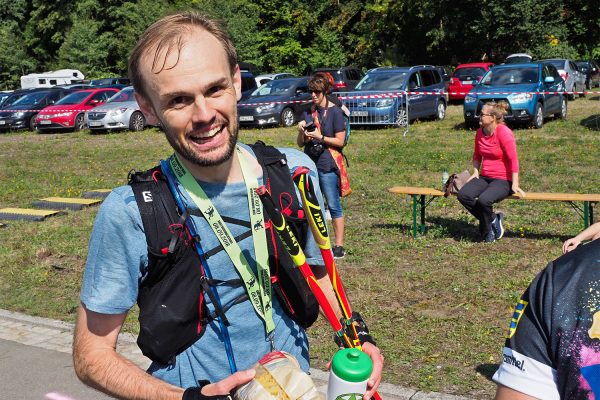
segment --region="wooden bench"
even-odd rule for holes
[[[596,203],[600,202],[600,194],[559,193],[526,192],[526,196],[522,197],[511,195],[507,199],[531,201],[559,201],[568,203],[582,216],[584,224],[584,229],[594,222],[594,207]],[[402,186],[396,186],[387,190],[395,194],[411,195],[412,199],[412,229],[413,237],[417,237],[417,231],[424,233],[426,229],[425,220],[426,220],[425,213],[427,206],[438,197],[442,197],[445,194],[439,190],[430,188]],[[420,209],[420,225],[417,225],[417,214]],[[578,203],[583,203],[583,207],[579,207]]]

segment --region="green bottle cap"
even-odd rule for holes
[[[368,355],[355,348],[341,349],[334,355],[331,368],[335,375],[341,379],[348,382],[361,382],[368,379],[372,371],[373,366],[372,361]]]

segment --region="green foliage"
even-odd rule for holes
[[[126,74],[129,53],[144,29],[161,16],[176,10],[197,10],[221,19],[237,47],[240,60],[256,65],[259,72],[278,72],[287,71],[302,74],[321,66],[355,65],[364,69],[380,65],[454,64],[485,59],[500,62],[511,52],[529,52],[536,58],[558,57],[581,58],[600,58],[600,8],[595,0],[466,0],[459,2],[451,0],[347,0],[343,1],[259,0],[59,0],[50,2],[43,0],[0,0],[0,88],[14,88],[23,74],[62,68],[78,68],[89,78]]]

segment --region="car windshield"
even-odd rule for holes
[[[473,80],[482,77],[485,73],[485,69],[480,67],[466,67],[457,69],[452,76],[460,80]]]
[[[108,78],[103,78],[101,79],[91,80],[90,83],[91,86],[95,86],[108,85],[113,84],[112,79]]]
[[[525,67],[513,68],[501,68],[489,71],[484,77],[481,82],[484,85],[489,85],[493,86],[534,83],[538,81],[538,68],[537,67],[523,68]]]
[[[251,96],[281,95],[291,95],[296,85],[296,81],[280,80],[271,80],[261,86],[253,92],[252,92]]]
[[[564,70],[565,68],[565,61],[563,60],[552,60],[547,62],[560,70]]]
[[[87,92],[82,91],[78,92],[75,92],[68,95],[55,103],[57,105],[73,105],[82,103],[90,94],[90,92]]]
[[[107,103],[113,103],[122,102],[133,101],[135,100],[134,95],[134,89],[132,88],[126,88],[117,93],[107,100]]]
[[[356,90],[387,90],[402,89],[407,73],[405,72],[391,72],[380,72],[368,74],[356,85]]]
[[[36,93],[31,93],[23,96],[13,103],[12,105],[16,106],[19,105],[34,105],[40,103],[48,94],[48,92],[34,92]]]

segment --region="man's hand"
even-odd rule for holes
[[[203,387],[201,393],[206,396],[226,395],[230,394],[234,389],[247,383],[253,379],[256,373],[254,369],[247,369],[249,370],[239,371],[229,376],[222,380],[215,383],[209,384]]]
[[[370,400],[375,392],[377,391],[377,388],[381,382],[383,365],[384,361],[384,357],[382,353],[379,348],[372,344],[367,342],[362,345],[362,350],[365,354],[369,355],[373,363],[373,370],[369,379],[367,383],[367,392],[363,395],[364,400]]]

